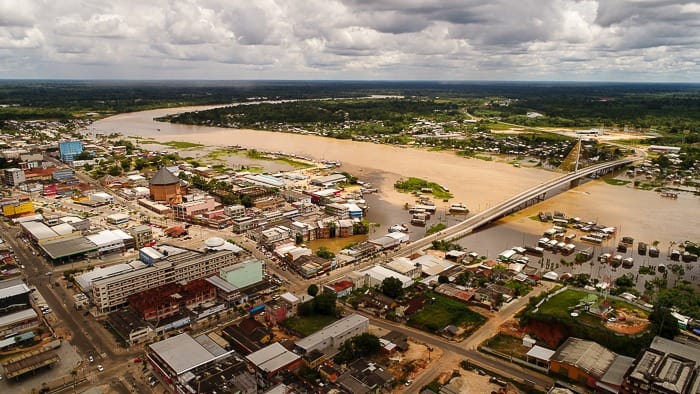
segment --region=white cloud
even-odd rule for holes
[[[519,0],[313,0],[297,1],[279,0],[153,0],[149,2],[118,0],[63,0],[59,2],[0,0],[0,43],[3,77],[159,78],[201,78],[205,79],[256,78],[478,79],[615,79],[676,80],[697,81],[700,76],[700,5],[699,1],[631,0]]]

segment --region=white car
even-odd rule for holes
[[[92,355],[91,354],[88,358],[88,360],[90,363],[94,362],[94,359]]]
[[[100,372],[104,371],[104,367],[102,365],[98,365],[97,368],[98,371]]]

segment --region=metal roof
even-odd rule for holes
[[[307,349],[312,347],[321,342],[327,338],[333,338],[361,324],[368,322],[369,318],[356,314],[352,314],[331,324],[312,334],[296,342],[297,346],[303,349]]]
[[[50,258],[56,259],[73,255],[97,250],[99,248],[93,242],[82,236],[78,236],[76,237],[54,240],[41,243],[39,245]]]
[[[557,351],[553,354],[550,360],[573,366],[599,379],[604,375],[617,356],[617,354],[594,342],[581,339],[570,336],[564,344],[559,347]]]
[[[260,369],[266,372],[274,372],[298,360],[300,356],[286,349],[279,343],[275,342],[245,357]]]
[[[228,354],[224,349],[223,352],[216,351],[214,354],[209,350],[210,346],[205,347],[193,338],[187,332],[150,345],[150,347],[161,360],[163,360],[178,376],[200,365],[213,361],[222,355]]]
[[[556,351],[549,349],[536,345],[535,344],[526,354],[527,356],[535,358],[541,360],[549,361],[551,357]]]
[[[171,185],[179,183],[181,180],[174,175],[165,167],[161,167],[151,179],[149,183],[152,185]]]
[[[30,291],[26,284],[20,283],[15,285],[6,287],[0,288],[0,299],[6,298],[21,294],[29,293]]]
[[[29,308],[23,310],[0,317],[0,327],[4,327],[18,322],[21,322],[28,319],[37,318],[37,314],[34,309]]]

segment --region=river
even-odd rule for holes
[[[458,157],[453,152],[405,148],[395,146],[334,139],[315,136],[244,129],[231,129],[156,122],[154,118],[170,114],[212,107],[187,107],[172,109],[162,109],[116,115],[93,123],[87,131],[91,133],[120,133],[126,136],[148,137],[163,142],[174,140],[217,146],[239,145],[266,151],[280,151],[316,158],[343,162],[342,169],[371,182],[379,188],[379,194],[366,196],[370,208],[369,219],[380,224],[385,228],[395,223],[407,223],[411,219],[402,205],[415,202],[412,196],[394,191],[393,182],[403,177],[418,177],[447,186],[456,197],[449,202],[463,202],[474,212],[481,211],[508,197],[554,177],[556,173],[536,168],[516,168],[506,163]],[[653,192],[635,190],[629,187],[613,186],[597,180],[561,194],[512,217],[506,218],[483,232],[465,239],[470,247],[476,247],[470,240],[479,239],[480,253],[495,257],[503,248],[521,244],[526,236],[541,235],[543,225],[526,218],[538,211],[563,211],[568,214],[618,227],[621,235],[629,235],[649,243],[657,239],[664,248],[672,242],[687,240],[700,241],[700,199],[690,194],[682,194],[678,200],[665,200]],[[439,222],[453,225],[460,218],[445,214],[447,203],[437,202],[439,207],[429,224]],[[410,226],[412,240],[424,236],[425,228]],[[377,229],[378,234],[386,230]]]

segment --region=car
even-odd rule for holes
[[[405,382],[405,386],[410,386],[413,382],[412,380],[408,380]]]
[[[102,365],[98,365],[97,368],[97,369],[99,372],[103,372],[104,371],[104,367]]]
[[[94,359],[92,355],[91,354],[88,358],[88,360],[90,363],[94,362]]]

